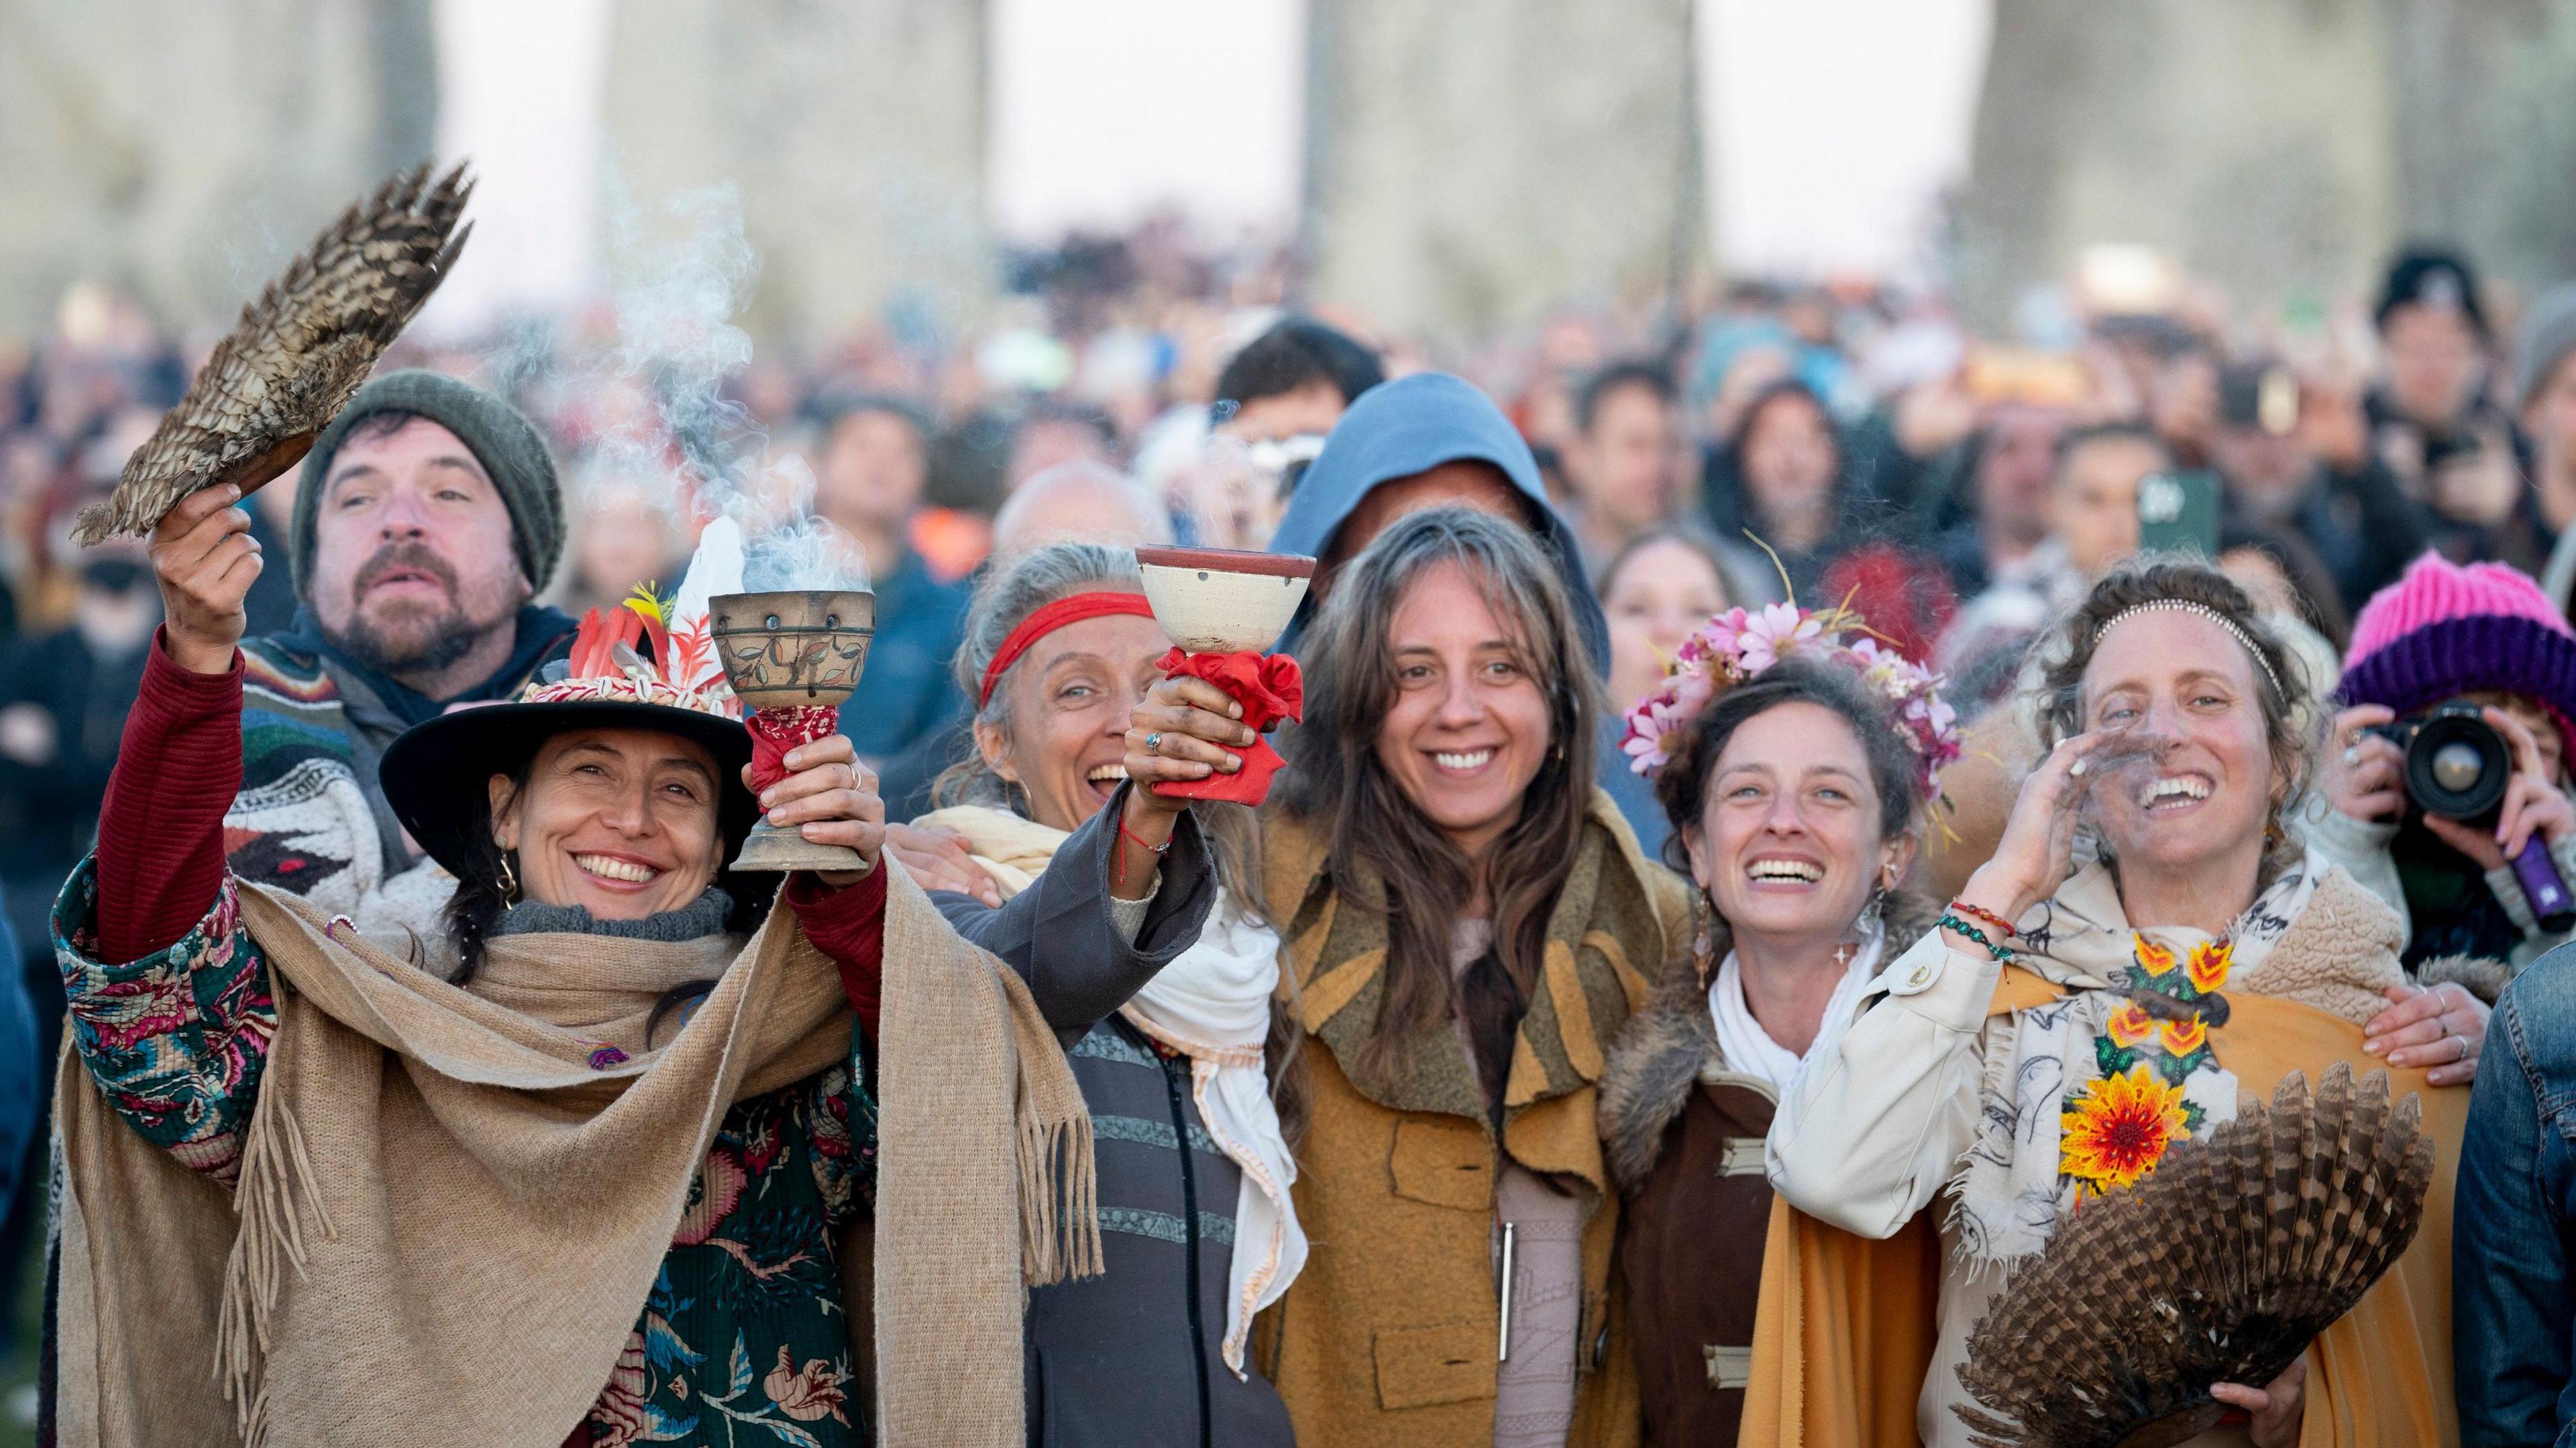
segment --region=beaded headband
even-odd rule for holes
[[[2113,616],[2095,635],[2096,646],[2122,623],[2136,616],[2153,611],[2178,611],[2201,617],[2219,626],[2238,642],[2283,699],[2288,697],[2281,679],[2247,630],[2237,623],[2207,605],[2191,600],[2162,598],[2136,604]]]

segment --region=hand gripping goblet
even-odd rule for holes
[[[783,756],[799,745],[826,736],[838,726],[838,706],[850,697],[862,674],[874,632],[875,600],[870,590],[805,590],[717,595],[709,599],[710,632],[723,672],[745,708],[745,724],[753,738],[752,782],[755,795],[787,775]],[[764,816],[755,824],[730,868],[754,871],[864,869],[862,857],[847,847],[809,842],[795,829],[773,827]]]
[[[1242,723],[1259,732],[1281,721],[1302,719],[1302,679],[1294,658],[1261,652],[1280,636],[1307,593],[1315,567],[1314,558],[1241,551],[1148,546],[1135,549],[1143,588],[1158,623],[1175,645],[1158,665],[1165,673],[1195,676],[1226,692],[1243,707]],[[1153,786],[1162,796],[1260,804],[1282,759],[1264,738],[1241,751],[1242,767],[1236,774]]]

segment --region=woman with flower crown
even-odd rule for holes
[[[2209,1386],[2239,1417],[2191,1443],[2349,1448],[2448,1441],[2455,1436],[2448,1324],[2449,1198],[2467,1093],[2384,1057],[2435,1041],[2443,1061],[2477,1056],[2486,1010],[2463,992],[2408,985],[2394,912],[2284,829],[2307,779],[2314,744],[2295,727],[2307,700],[2306,680],[2235,584],[2199,563],[2151,561],[2113,573],[2095,586],[2047,646],[2035,706],[2049,750],[2026,781],[1997,851],[1941,913],[1935,930],[1890,962],[1864,993],[1862,1013],[1785,1092],[1767,1143],[1768,1174],[1784,1205],[1772,1220],[1744,1441],[1769,1444],[1889,1442],[1888,1425],[1853,1422],[1836,1357],[1868,1358],[1882,1380],[1910,1353],[1923,1365],[1913,1431],[1935,1448],[1971,1443],[1958,1375],[1967,1338],[2014,1264],[2042,1250],[2067,1213],[2140,1180],[2172,1144],[2233,1117],[2241,1093],[2267,1098],[2288,1073],[2388,1069],[2392,1093],[2418,1095],[2439,1162],[2419,1234],[2396,1266],[2274,1382]],[[1877,1354],[1851,1344],[1884,1328],[1847,1315],[1861,1294],[1884,1316],[1916,1251],[1874,1252],[1868,1241],[1918,1235],[1940,1197],[1931,1343]]]
[[[60,1441],[80,1445],[318,1443],[566,1445],[927,1442],[1018,1448],[1022,1440],[1021,1309],[1026,1286],[1098,1272],[1089,1118],[1051,1029],[1057,997],[1132,992],[1154,965],[1100,952],[1033,973],[966,944],[902,871],[875,868],[884,820],[873,782],[838,735],[797,744],[754,793],[754,741],[713,657],[704,614],[673,619],[650,597],[584,619],[571,652],[512,701],[439,716],[394,739],[381,772],[390,806],[422,848],[459,879],[442,940],[381,940],[226,871],[222,817],[239,784],[242,600],[261,563],[230,489],[208,489],[178,504],[150,545],[167,612],[105,799],[98,851],[68,882],[54,916],[71,1017],[60,1081]],[[1110,932],[1116,897],[1174,914],[1152,884],[1160,851],[1189,827],[1176,804],[1147,800],[1103,852],[1092,906],[1049,925]],[[760,818],[855,853],[855,870],[761,877],[726,868]],[[1207,880],[1166,878],[1194,924]]]
[[[1635,1346],[1649,1444],[1731,1447],[1738,1439],[1773,1192],[1763,1174],[1762,1144],[1781,1094],[1851,1024],[1868,981],[1929,931],[1936,911],[1904,889],[1935,770],[1958,753],[1955,727],[1927,671],[1846,628],[1847,616],[1776,606],[1721,615],[1682,643],[1667,681],[1631,711],[1628,748],[1640,773],[1651,773],[1673,829],[1665,854],[1697,886],[1700,917],[1688,967],[1668,969],[1652,1003],[1622,1030],[1602,1077],[1599,1121],[1610,1169],[1625,1197],[1618,1261]]]

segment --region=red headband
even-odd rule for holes
[[[1113,615],[1153,616],[1151,605],[1141,593],[1110,591],[1086,591],[1060,598],[1031,612],[1005,639],[983,673],[978,708],[988,705],[1000,677],[1031,647],[1045,636],[1068,625],[1094,617]]]

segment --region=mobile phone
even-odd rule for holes
[[[2141,550],[2196,553],[2203,558],[2214,558],[2218,550],[2219,524],[2219,483],[2214,474],[2204,470],[2156,472],[2141,480],[2138,496]]]

